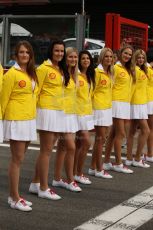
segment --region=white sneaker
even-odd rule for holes
[[[126,159],[124,163],[126,166],[131,166],[133,161],[134,160],[128,160]]]
[[[79,176],[75,175],[74,177],[75,181],[76,181],[83,184],[90,185],[92,182],[88,179],[90,178],[88,178],[83,175]]]
[[[54,200],[58,200],[62,198],[49,188],[47,190],[43,191],[39,188],[38,193],[38,197],[48,199]]]
[[[16,203],[16,201],[12,201],[10,204],[10,206],[12,209],[16,209],[22,211],[26,211],[24,212],[28,211],[26,212],[31,211],[32,211],[32,208],[27,205],[23,199],[18,200]]]
[[[111,175],[104,170],[100,171],[96,171],[95,173],[95,176],[98,177],[109,179],[113,178]]]
[[[113,166],[111,162],[107,163],[103,163],[103,169],[109,171],[109,170],[113,170]]]
[[[25,205],[28,205],[29,207],[32,206],[32,202],[26,200],[20,197],[20,199],[25,200],[23,201],[27,204]],[[12,197],[9,196],[8,199],[8,204],[10,205],[13,201]]]
[[[95,176],[95,170],[94,170],[90,168],[88,170],[88,174],[94,176]]]
[[[29,190],[29,192],[34,194],[38,194],[39,186],[40,188],[40,183],[33,183],[33,181],[30,185]]]
[[[53,180],[52,182],[52,186],[57,187],[67,188],[68,183],[64,181],[61,179],[59,181]]]
[[[132,165],[136,167],[147,168],[151,167],[150,166],[150,165],[146,163],[141,159],[140,161],[133,160],[133,161]]]
[[[153,163],[153,155],[152,157],[144,156],[143,158],[145,161]]]
[[[67,189],[74,192],[81,192],[82,190],[74,180],[73,182],[72,182],[68,184],[67,185]]]
[[[122,164],[118,165],[113,165],[113,170],[117,172],[120,172],[129,174],[133,173],[133,170],[132,170],[128,168]]]

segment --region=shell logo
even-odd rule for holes
[[[79,85],[82,86],[84,85],[84,81],[79,81]]]
[[[24,88],[26,85],[26,81],[22,80],[20,81],[19,81],[18,85],[22,88]]]
[[[108,84],[107,83],[107,81],[105,80],[101,80],[101,84],[104,85]]]
[[[142,75],[141,77],[143,81],[144,80],[146,79],[146,75]]]
[[[125,75],[125,72],[121,72],[120,75],[122,77],[126,76]]]
[[[50,78],[48,79],[52,79],[51,80],[56,78],[56,74],[54,73],[50,73],[48,77]]]

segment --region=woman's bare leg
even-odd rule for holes
[[[46,190],[48,187],[48,176],[49,166],[50,156],[54,145],[57,139],[58,135],[58,134],[52,132],[39,130],[40,140],[40,153],[37,159],[36,165],[36,169],[35,174],[33,181],[35,183],[39,183],[40,181],[40,189],[42,190]]]
[[[150,133],[147,141],[147,150],[148,148],[147,156],[149,157],[153,157],[153,115],[149,115],[148,118],[148,124],[150,129]]]
[[[23,162],[26,148],[26,144],[28,144],[24,141],[20,141],[10,140],[10,147],[12,156],[11,159],[9,166],[8,172],[9,180],[9,185],[10,195],[14,201],[18,201],[20,199],[19,190],[18,192],[19,186],[19,181],[20,171],[21,163]]]
[[[122,119],[114,118],[113,121],[114,126],[115,130],[114,146],[115,155],[116,159],[116,164],[118,165],[122,164],[121,155],[121,150],[122,150],[121,148],[123,139],[126,135],[125,133],[125,129],[124,120]]]
[[[91,163],[91,167],[89,168],[93,169],[96,169],[100,172],[102,169],[102,160],[103,144],[105,143],[106,133],[107,128],[105,127],[99,126],[95,126],[95,132],[96,132],[95,136],[95,140],[93,148],[92,158]]]
[[[138,137],[137,150],[135,155],[135,159],[136,161],[140,161],[141,155],[145,144],[148,138],[149,134],[150,130],[149,132],[149,127],[147,121],[148,120],[142,119],[137,121],[139,122],[138,123],[140,128],[140,132]]]

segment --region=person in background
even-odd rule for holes
[[[130,129],[129,134],[127,140],[127,158],[125,162],[126,165],[132,165],[136,167],[138,167],[147,168],[151,166],[147,164],[141,159],[142,155],[142,152],[149,135],[149,128],[147,120],[148,119],[147,100],[147,91],[148,75],[147,62],[146,53],[141,49],[139,49],[135,51],[135,52],[132,59],[133,65],[135,66],[135,70],[136,82],[131,100],[131,116]],[[136,155],[135,153],[134,157],[132,153],[133,147],[134,134],[136,133],[137,125],[139,128],[139,134],[137,142],[137,146]]]
[[[63,104],[64,96],[63,92],[65,87],[68,86],[70,78],[66,64],[66,55],[64,42],[60,40],[53,40],[48,49],[48,60],[45,61],[38,67],[36,72],[38,77],[39,89],[38,95],[37,112],[37,128],[39,132],[40,144],[40,152],[36,161],[35,174],[31,184],[30,183],[29,191],[32,193],[38,194],[38,197],[47,199],[52,200],[58,200],[62,198],[54,192],[48,185],[48,179],[50,156],[53,148],[60,134],[61,133],[65,133],[65,125],[63,121],[64,115],[64,108]],[[67,154],[73,155],[74,150],[74,146],[70,135],[67,133],[64,137],[66,148]]]
[[[12,209],[17,209],[21,211],[31,211],[32,203],[22,198],[21,197],[19,191],[19,183],[20,171],[21,163],[23,162],[25,153],[30,142],[37,139],[36,130],[36,98],[38,89],[37,84],[37,79],[35,71],[35,66],[33,49],[29,42],[25,41],[20,41],[16,46],[15,50],[16,62],[14,66],[12,67],[4,74],[2,91],[1,95],[1,99],[2,113],[4,121],[4,140],[10,140],[11,159],[9,165],[8,176],[9,174],[9,190],[10,194],[8,198],[8,203]]]
[[[118,61],[119,59],[119,50],[114,50],[113,53],[113,59],[115,65]]]
[[[65,115],[63,118],[63,122],[66,126],[65,133],[67,132],[67,138],[69,138],[69,141],[73,147],[74,151],[72,152],[68,152],[66,151],[67,147],[66,145],[67,143],[64,138],[64,134],[60,136],[57,145],[56,159],[55,162],[54,179],[52,183],[52,185],[58,187],[62,187],[75,192],[79,192],[82,190],[77,184],[74,180],[73,172],[74,160],[75,148],[74,133],[79,130],[78,129],[78,125],[76,113],[76,88],[78,84],[78,53],[77,49],[70,47],[66,49],[66,61],[68,68],[68,69],[70,76],[70,80],[68,85],[64,89],[64,111]],[[65,159],[65,168],[67,179],[67,181],[64,181],[61,174],[64,162]]]
[[[3,142],[3,128],[2,117],[1,104],[0,105],[0,142]],[[0,104],[1,102],[1,95],[2,87],[3,73],[3,68],[1,64],[0,65]]]
[[[153,90],[153,69],[151,65],[149,64],[151,63],[147,63],[147,70],[148,74],[147,75],[148,79],[147,90],[147,98],[148,102],[147,106],[148,114],[148,123],[150,131],[150,133],[147,140],[147,153],[144,154],[144,160],[148,162],[153,162],[153,92],[152,94]]]
[[[84,161],[85,163],[86,156],[90,146],[90,135],[88,131],[94,129],[93,113],[92,106],[92,102],[91,98],[95,84],[95,73],[92,56],[91,55],[91,54],[87,51],[82,50],[79,54],[79,60],[78,65],[80,73],[79,73],[78,77],[79,85],[77,89],[76,100],[76,112],[78,116],[78,132],[76,132],[76,149],[74,161],[74,177],[75,181],[76,181],[83,184],[91,184],[91,182],[83,173]]]
[[[112,124],[112,90],[113,68],[113,53],[111,49],[109,48],[103,48],[100,54],[99,59],[99,64],[97,68],[95,70],[95,87],[93,93],[92,100],[94,112],[95,137],[92,156],[91,165],[88,171],[88,175],[93,175],[97,177],[106,178],[112,178],[112,176],[105,171],[102,167],[102,158],[103,146],[105,142],[106,138],[106,134],[108,129]]]
[[[109,135],[107,139],[105,151],[105,158],[104,162],[103,167],[106,170],[113,170],[117,172],[128,173],[133,173],[133,171],[125,166],[124,165],[121,158],[122,142],[126,135],[126,131],[125,124],[126,126],[126,121],[130,119],[130,103],[131,93],[133,81],[135,81],[134,76],[134,71],[133,71],[131,59],[133,54],[133,48],[129,45],[124,45],[120,50],[119,62],[117,62],[114,66],[114,80],[112,92],[112,105],[113,121],[113,125],[110,131]],[[110,161],[110,157],[113,145],[114,143],[115,159],[115,163],[113,166]]]

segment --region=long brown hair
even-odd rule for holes
[[[16,46],[15,49],[15,55],[17,60],[18,60],[18,56],[19,50],[22,45],[28,50],[29,54],[29,62],[27,64],[27,72],[31,79],[35,80],[36,82],[37,80],[37,78],[35,70],[35,62],[33,49],[31,45],[28,41],[24,40],[23,41],[19,41]]]

